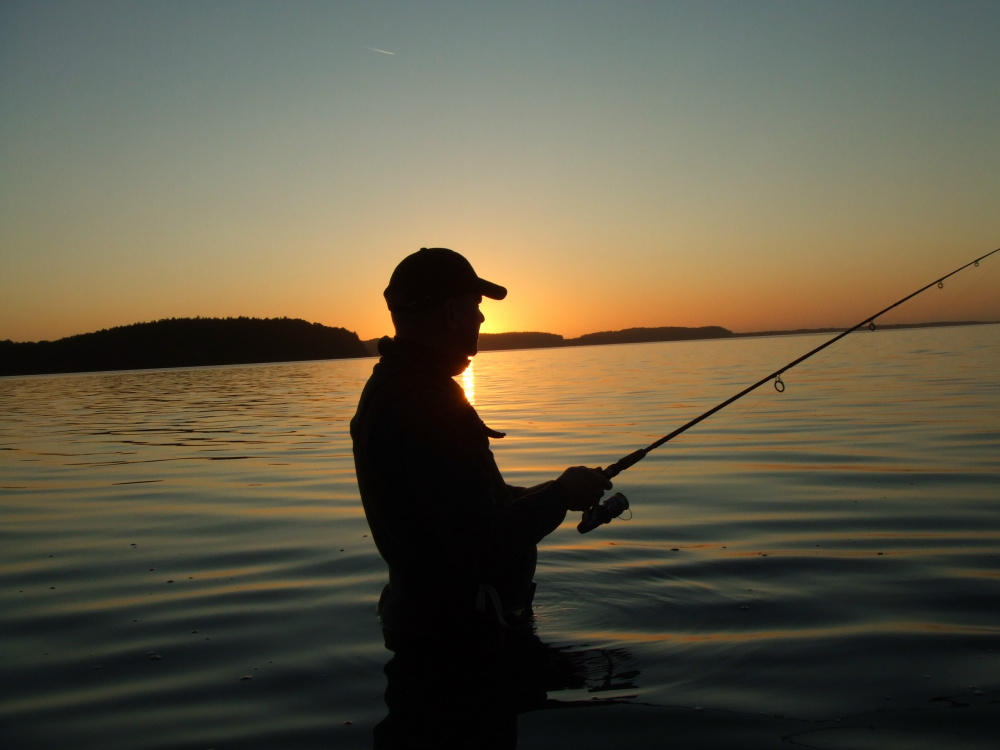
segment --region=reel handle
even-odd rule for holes
[[[627,498],[620,492],[609,497],[601,503],[592,507],[583,513],[583,517],[577,528],[580,534],[589,532],[600,525],[608,523],[622,514],[630,506]]]

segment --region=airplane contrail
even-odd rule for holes
[[[388,55],[395,55],[395,53],[394,52],[388,51],[381,49],[369,47],[366,47],[366,49],[380,53]]]

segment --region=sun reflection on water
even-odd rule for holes
[[[475,405],[475,385],[474,364],[472,360],[462,374],[460,383],[467,399],[470,404]]]

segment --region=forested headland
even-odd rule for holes
[[[64,338],[56,341],[25,342],[0,341],[0,375],[15,375],[133,369],[188,367],[358,357],[367,356],[367,351],[355,332],[290,318],[263,319],[240,317],[236,318],[174,318],[113,328]]]

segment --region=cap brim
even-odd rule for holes
[[[506,288],[480,278],[478,278],[479,287],[478,291],[482,296],[497,300],[503,300],[507,294]]]

